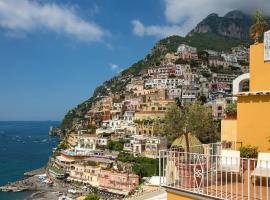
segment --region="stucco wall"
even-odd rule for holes
[[[266,62],[264,62],[264,45],[265,44],[261,43],[259,44],[255,44],[250,46],[250,92],[255,91],[270,90],[270,61]]]
[[[225,119],[221,121],[221,141],[232,141],[236,142],[237,140],[237,120],[235,119]]]
[[[258,146],[260,151],[268,151],[268,148],[270,148],[270,143],[268,142],[268,138],[270,135],[270,95],[255,95],[253,96],[246,96],[238,97],[237,112],[237,131],[238,129],[237,138],[237,142],[242,142],[244,146],[247,145]],[[269,81],[270,83],[270,78]]]

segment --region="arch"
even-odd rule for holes
[[[246,74],[243,74],[239,76],[235,79],[233,81],[233,95],[235,95],[241,91],[242,89],[242,84],[245,80],[249,80],[250,78],[250,74],[248,73],[244,73]],[[237,97],[233,98],[236,99],[236,98]]]

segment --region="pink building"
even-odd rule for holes
[[[120,172],[105,170],[101,170],[101,172],[99,178],[99,187],[103,188],[110,191],[111,192],[124,194],[126,195],[127,194],[139,186],[139,177],[138,175]]]
[[[198,59],[197,50],[195,47],[191,47],[191,46],[185,44],[181,44],[181,46],[180,44],[177,50],[177,52],[179,56],[182,60],[189,60],[193,59],[197,60]]]

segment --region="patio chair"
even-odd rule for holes
[[[242,171],[240,165],[240,151],[230,150],[221,150],[221,157],[220,162],[219,171],[223,173],[232,173],[242,175]]]
[[[270,176],[270,153],[265,153],[259,152],[257,162],[256,168],[254,170],[251,174],[251,179],[254,178],[254,180],[252,182],[256,180],[257,177],[269,178]]]

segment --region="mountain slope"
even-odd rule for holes
[[[117,76],[114,77],[110,80],[105,82],[95,90],[91,98],[80,104],[68,112],[64,118],[61,127],[62,129],[69,128],[73,122],[83,117],[91,107],[92,103],[106,95],[113,94],[121,94],[125,87],[129,82],[131,77],[139,75],[143,71],[161,61],[167,52],[175,52],[181,43],[185,43],[195,47],[200,51],[206,49],[210,49],[220,51],[227,51],[231,48],[240,45],[249,45],[250,41],[248,38],[249,32],[249,27],[251,23],[251,17],[247,16],[239,11],[233,11],[226,14],[224,17],[220,17],[216,14],[211,14],[203,20],[185,37],[177,36],[171,36],[161,40],[153,47],[150,53],[145,56],[145,58],[132,65]]]
[[[212,33],[217,35],[222,36],[239,39],[244,40],[249,40],[249,28],[252,24],[252,20],[251,16],[245,14],[240,11],[235,10],[228,13],[222,17],[221,17],[214,13],[209,15],[198,24],[187,36],[191,36],[195,33]]]

